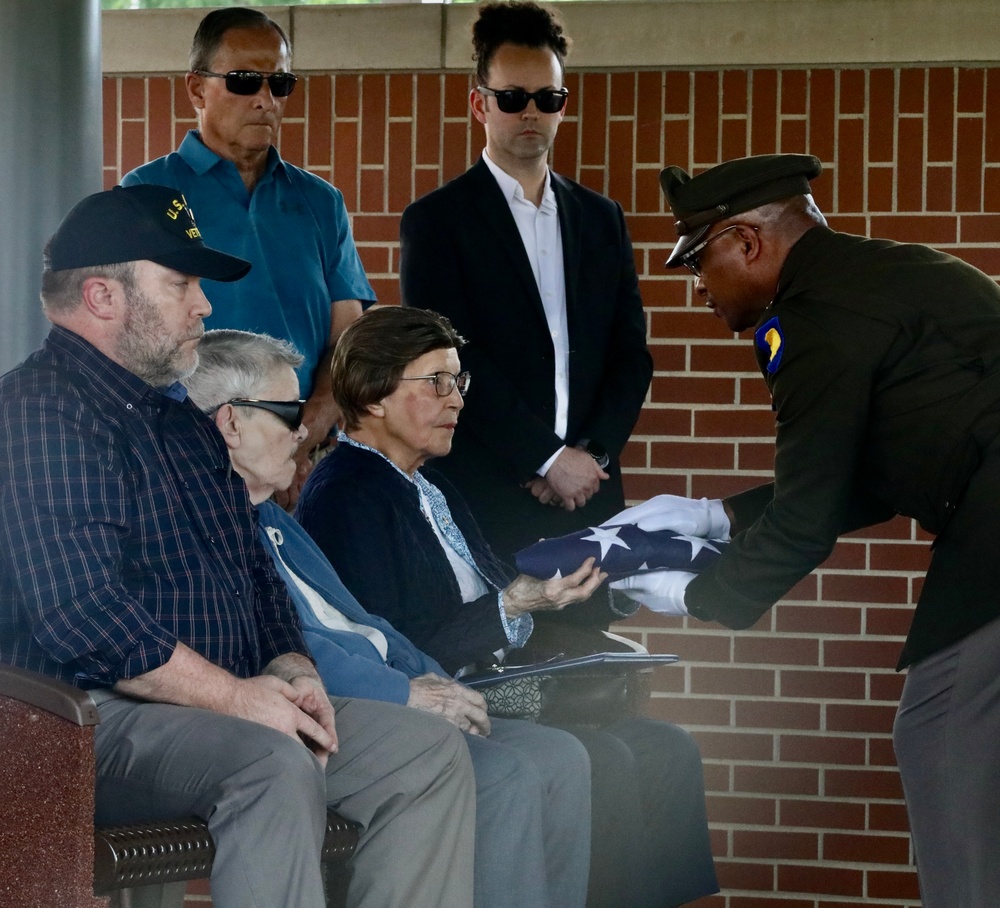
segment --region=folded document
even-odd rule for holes
[[[603,652],[568,658],[556,658],[543,662],[521,665],[496,665],[484,670],[476,670],[459,678],[462,683],[474,688],[487,687],[514,678],[554,674],[584,668],[591,670],[631,668],[645,669],[660,665],[672,664],[679,661],[679,656],[672,654],[655,654],[631,652]]]

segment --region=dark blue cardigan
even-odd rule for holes
[[[348,444],[341,444],[315,467],[300,496],[295,516],[331,562],[345,585],[368,611],[382,616],[416,645],[452,673],[470,662],[491,659],[493,652],[509,644],[499,611],[496,591],[509,585],[513,575],[492,553],[461,498],[447,480],[430,470],[420,471],[444,493],[455,522],[464,535],[480,572],[496,589],[474,601],[464,604],[454,572],[436,535],[421,510],[418,488],[380,455]]]

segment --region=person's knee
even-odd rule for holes
[[[562,766],[562,776],[565,778],[582,780],[589,785],[591,766],[590,758],[586,749],[580,741],[567,732],[561,732],[560,737],[560,758]]]
[[[463,733],[451,723],[443,719],[436,722],[434,730],[437,736],[437,740],[433,747],[433,752],[439,760],[443,762],[446,771],[452,771],[467,772],[471,778],[472,767],[471,760]]]
[[[519,751],[487,738],[466,734],[465,738],[475,776],[477,795],[478,799],[495,789],[503,791],[517,784],[521,779],[539,778],[530,759]]]
[[[420,720],[419,725],[413,726],[411,730],[419,734],[419,741],[415,742],[421,751],[417,759],[431,775],[449,783],[467,786],[470,793],[474,787],[474,777],[472,760],[463,733],[454,725],[446,720],[422,712],[417,715]]]
[[[685,729],[671,723],[658,720],[642,718],[633,718],[613,726],[610,730],[614,735],[625,741],[639,762],[653,761],[666,763],[680,770],[701,768],[700,748],[694,738]]]
[[[279,732],[268,738],[266,746],[260,746],[252,767],[248,766],[247,770],[260,779],[259,800],[277,808],[304,816],[310,813],[325,816],[326,806],[325,779],[324,770],[318,759],[299,741]]]
[[[628,742],[611,733],[603,732],[593,740],[586,742],[589,758],[594,772],[599,773],[602,778],[629,775],[635,771],[635,755]]]
[[[538,766],[547,788],[561,790],[567,797],[569,791],[575,789],[580,792],[590,792],[591,759],[587,749],[582,742],[569,732],[560,729],[539,727],[539,731],[544,735],[539,743],[539,755]],[[624,756],[624,749],[618,752],[619,757]]]
[[[666,749],[666,753],[678,765],[692,767],[701,767],[701,755],[699,746],[691,734],[681,727],[668,723],[658,723],[662,729],[661,733]]]

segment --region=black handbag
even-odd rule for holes
[[[510,650],[502,665],[479,666],[476,672],[460,679],[483,693],[491,716],[532,720],[545,724],[573,724],[600,727],[628,717],[641,715],[650,697],[653,665],[677,662],[677,656],[665,654],[650,655],[644,648],[632,641],[592,627],[561,627],[539,623],[526,648]]]
[[[650,695],[650,667],[621,666],[561,671],[509,678],[480,690],[487,701],[489,716],[526,719],[546,724],[570,724],[600,727],[631,716],[640,715]]]

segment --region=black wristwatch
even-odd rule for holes
[[[607,468],[610,462],[610,457],[606,450],[598,443],[593,440],[588,440],[585,446],[585,450],[594,460],[599,468],[603,470]]]

